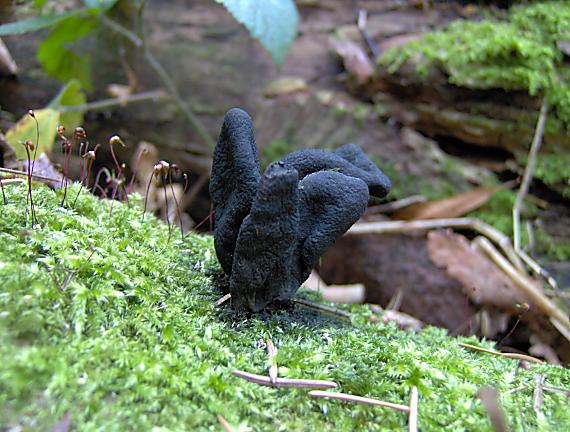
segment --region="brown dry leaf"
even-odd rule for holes
[[[307,90],[307,85],[306,81],[302,78],[298,77],[284,77],[277,80],[273,81],[265,88],[263,93],[265,97],[272,98],[298,92],[303,92]]]
[[[459,217],[484,205],[494,193],[504,187],[504,185],[489,187],[479,187],[469,191],[454,196],[433,201],[415,203],[398,211],[393,214],[393,219],[406,220],[432,219],[449,218]]]
[[[437,266],[445,268],[449,276],[461,282],[465,292],[475,304],[493,306],[516,313],[516,305],[527,301],[516,288],[511,280],[484,254],[473,247],[465,237],[451,232],[452,231],[431,231],[428,235],[427,248],[431,259]]]
[[[333,42],[333,48],[335,53],[342,59],[345,69],[354,80],[357,85],[362,85],[369,81],[373,75],[374,69],[372,62],[361,45],[348,40],[338,40]]]

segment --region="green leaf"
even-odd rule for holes
[[[72,80],[60,90],[59,94],[49,103],[48,108],[52,108],[59,111],[63,107],[82,105],[86,103],[86,97],[80,82],[77,80]],[[83,124],[84,111],[73,111],[75,112],[60,113],[60,123],[68,130],[73,130],[74,128]]]
[[[34,0],[34,4],[35,6],[38,10],[42,10],[45,5],[45,4],[47,0]]]
[[[36,31],[53,26],[65,19],[75,15],[83,11],[76,11],[70,13],[58,15],[43,15],[23,20],[0,25],[0,36],[14,35],[18,35]]]
[[[286,53],[293,42],[296,35],[299,21],[299,15],[297,9],[293,0],[266,0],[262,1],[254,0],[216,0],[216,2],[223,4],[230,13],[241,23],[245,26],[253,37],[259,40],[264,47],[271,55],[276,64],[281,67]]]
[[[66,45],[91,33],[98,26],[98,20],[92,16],[75,16],[71,16],[59,22],[51,32],[40,45],[37,52],[37,56],[45,72],[50,76],[63,81],[67,81],[73,79],[78,79],[84,88],[91,89],[89,58],[88,54],[76,54]]]
[[[88,8],[93,9],[97,9],[101,11],[105,11],[109,9],[114,6],[117,2],[119,0],[83,0],[83,2]]]
[[[50,108],[33,111],[39,126],[40,136],[38,146],[37,137],[36,122],[27,112],[5,135],[6,140],[14,149],[18,157],[22,159],[26,157],[26,152],[22,144],[27,140],[31,140],[38,147],[38,154],[45,152],[49,152],[53,146],[60,120],[60,115],[58,111]]]

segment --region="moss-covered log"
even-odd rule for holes
[[[216,307],[215,275],[221,271],[215,259],[212,237],[192,235],[170,239],[167,226],[148,215],[143,221],[140,205],[106,202],[82,192],[74,208],[59,208],[62,192],[35,185],[33,190],[39,224],[32,230],[26,226],[26,186],[5,184],[8,204],[0,204],[0,424],[3,429],[48,430],[63,419],[74,430],[218,430],[217,414],[221,414],[235,427],[248,425],[252,430],[404,430],[408,425],[405,413],[387,409],[309,398],[306,390],[262,387],[231,375],[236,368],[264,375],[269,362],[262,343],[270,336],[279,351],[275,359],[281,377],[325,379],[337,382],[341,391],[407,405],[412,385],[419,389],[419,427],[423,430],[491,430],[489,419],[475,393],[486,384],[497,387],[511,430],[563,430],[570,420],[566,394],[547,391],[538,414],[533,408],[534,377],[544,373],[547,385],[564,386],[570,381],[570,372],[563,368],[535,364],[523,369],[516,361],[464,350],[442,330],[429,328],[418,334],[400,332],[393,325],[371,324],[368,308],[353,305],[350,321],[328,317],[296,305],[258,315],[236,316],[228,306]],[[466,341],[488,347],[489,343],[470,338]],[[72,187],[71,196],[77,194],[78,186]],[[517,393],[506,393],[523,386]]]

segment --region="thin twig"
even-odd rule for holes
[[[546,376],[543,374],[539,374],[534,377],[535,383],[535,387],[533,395],[533,408],[538,416],[539,412],[540,414],[540,410],[543,403],[544,397],[544,393],[543,389],[544,383]]]
[[[27,183],[25,179],[15,178],[5,178],[3,179],[4,180],[0,179],[0,185],[2,189],[3,195],[4,193],[4,185],[17,184]],[[7,204],[7,201],[4,203]]]
[[[474,240],[474,244],[478,245],[495,263],[514,283],[532,303],[536,305],[543,313],[549,317],[552,323],[561,333],[566,338],[570,341],[570,322],[566,314],[559,309],[558,306],[545,296],[540,287],[536,282],[531,280],[525,275],[515,269],[493,246],[486,238],[479,237]]]
[[[468,349],[493,355],[494,355],[506,358],[519,360],[523,360],[540,364],[544,364],[544,361],[534,357],[523,354],[515,353],[505,353],[488,349],[473,345],[465,343],[459,343],[459,346]]]
[[[302,306],[309,307],[309,308],[323,312],[337,316],[341,318],[350,320],[352,316],[351,314],[342,310],[323,305],[317,303],[302,299],[298,298],[294,298],[292,301]]]
[[[523,390],[527,388],[527,386],[525,385],[518,387],[505,391],[503,394],[512,394]]]
[[[27,177],[28,175],[26,172],[7,168],[0,168],[0,172],[3,172],[15,175]],[[43,176],[35,174],[33,174],[32,177],[34,179],[52,182],[59,182],[60,180],[61,179],[57,179]]]
[[[377,213],[390,213],[395,211],[409,206],[413,204],[423,203],[427,201],[426,197],[422,195],[412,195],[398,200],[374,206],[368,207],[366,210],[366,214]]]
[[[208,147],[214,148],[215,143],[200,120],[188,106],[178,91],[174,83],[162,65],[147,48],[144,42],[141,38],[131,31],[115,21],[101,14],[101,22],[109,28],[127,39],[136,47],[141,49],[146,60],[151,67],[159,77],[177,104],[179,108],[184,114]]]
[[[570,389],[563,388],[557,387],[543,385],[543,390],[548,391],[556,392],[565,394],[568,397],[570,397]]]
[[[277,351],[272,341],[269,337],[266,342],[268,355],[270,364],[268,374],[269,372],[270,381],[274,384],[275,384],[277,377],[278,371],[277,364],[273,362],[273,359],[277,353]]]
[[[343,393],[320,391],[309,391],[309,396],[320,398],[327,398],[358,403],[389,408],[400,411],[408,413],[410,412],[410,407],[405,405],[382,401],[365,397],[357,396]]]
[[[321,380],[300,379],[280,378],[276,378],[275,383],[271,381],[270,377],[254,374],[239,370],[235,370],[232,375],[260,385],[275,387],[302,388],[336,388],[337,386],[336,382]]]
[[[527,160],[527,164],[519,190],[516,197],[512,212],[513,216],[513,241],[515,250],[520,252],[520,209],[523,203],[526,194],[527,194],[536,162],[537,155],[541,145],[548,108],[547,101],[544,97],[542,104],[535,132]]]
[[[215,305],[217,306],[221,306],[224,303],[231,298],[231,293],[228,293],[216,301]]]
[[[417,432],[418,428],[417,426],[418,420],[418,406],[419,398],[417,386],[413,386],[410,393],[409,418],[409,432]]]
[[[123,106],[127,104],[146,101],[150,100],[154,101],[158,101],[162,99],[166,99],[168,96],[163,90],[151,90],[153,91],[142,92],[116,98],[110,98],[78,105],[66,105],[57,108],[60,113],[84,112],[88,111],[101,110],[118,106]]]
[[[220,424],[224,430],[226,432],[234,432],[234,430],[233,428],[222,415],[217,415],[217,418]]]
[[[367,14],[366,10],[362,9],[358,9],[357,16],[357,26],[369,49],[374,59],[376,59],[380,54],[380,50],[379,48],[370,34],[367,28]]]
[[[570,300],[570,291],[565,291],[559,290],[561,291],[545,291],[545,295],[549,297],[555,297],[567,300]]]

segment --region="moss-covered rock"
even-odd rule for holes
[[[407,404],[411,386],[419,387],[419,423],[421,430],[491,430],[487,415],[475,394],[484,384],[497,387],[512,430],[562,430],[570,421],[566,395],[547,391],[539,416],[532,407],[534,376],[544,373],[550,385],[566,386],[570,379],[569,370],[544,365],[519,368],[518,362],[463,350],[442,330],[430,328],[419,334],[401,332],[391,325],[370,324],[368,308],[354,305],[350,322],[325,317],[298,306],[251,317],[235,316],[230,309],[214,306],[220,295],[213,286],[213,275],[219,273],[211,237],[191,234],[182,239],[176,231],[169,240],[168,227],[150,216],[142,220],[140,205],[102,201],[83,192],[74,208],[59,208],[62,194],[37,185],[33,191],[39,223],[33,230],[26,227],[26,187],[19,185],[6,185],[8,204],[0,204],[0,423],[3,428],[16,427],[25,430],[47,430],[68,414],[74,430],[218,430],[216,415],[221,414],[233,425],[259,430],[405,430],[407,417],[398,411],[312,399],[305,390],[260,387],[232,376],[234,368],[263,374],[269,362],[261,342],[271,336],[279,351],[276,359],[281,376],[336,380],[341,391]],[[507,394],[507,390],[526,385],[523,391]],[[491,345],[471,338],[471,343]],[[71,196],[79,189],[73,186]]]

